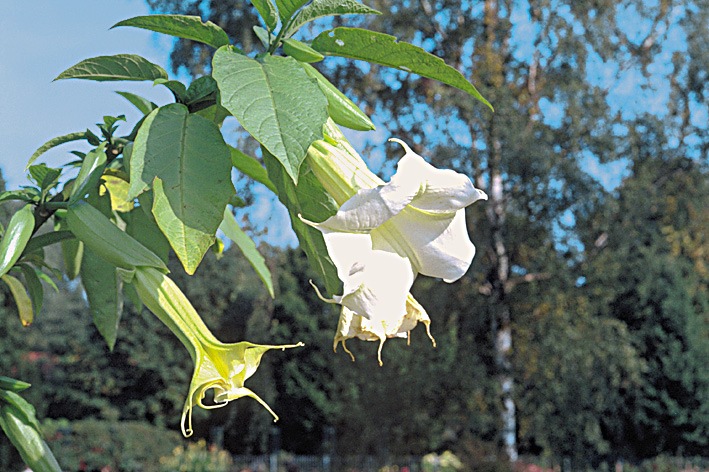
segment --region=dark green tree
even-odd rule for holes
[[[676,454],[700,454],[706,450],[709,433],[709,412],[706,400],[709,396],[709,374],[706,368],[709,352],[707,315],[709,311],[706,226],[709,221],[709,192],[706,163],[686,157],[687,147],[674,148],[669,144],[665,123],[645,115],[630,128],[630,149],[633,155],[632,172],[620,188],[618,199],[608,203],[604,213],[596,214],[594,239],[587,242],[598,251],[589,266],[586,288],[599,313],[623,321],[633,336],[635,346],[646,365],[639,388],[623,392],[630,409],[615,432],[635,457],[647,457],[666,452]]]

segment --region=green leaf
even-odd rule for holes
[[[275,40],[276,36],[270,33],[265,29],[259,26],[253,26],[253,30],[257,37],[261,42],[264,48],[268,49],[270,45],[271,41]]]
[[[0,405],[5,404],[16,408],[18,416],[23,422],[41,432],[41,427],[36,417],[36,410],[32,405],[14,391],[0,391]]]
[[[308,75],[316,80],[318,85],[328,101],[328,105],[327,110],[330,117],[336,123],[354,130],[365,131],[374,130],[375,127],[370,118],[353,102],[322,75],[319,71],[309,64],[301,64]]]
[[[21,256],[34,230],[35,221],[33,210],[31,205],[25,205],[12,216],[0,243],[0,276],[4,275],[11,269]]]
[[[269,178],[266,170],[257,159],[248,155],[237,149],[230,146],[232,165],[237,169],[254,180],[264,185],[276,194],[277,192],[276,188]]]
[[[83,132],[76,132],[53,138],[48,141],[35,151],[28,161],[25,169],[29,168],[37,158],[49,150],[62,144],[70,142],[79,140],[86,139],[86,133],[82,131]]]
[[[187,90],[184,84],[176,80],[168,80],[163,78],[159,78],[154,81],[154,85],[163,85],[169,89],[172,93],[176,101],[180,103],[184,103]]]
[[[269,177],[278,189],[279,200],[286,206],[289,212],[292,226],[298,238],[301,247],[306,253],[311,265],[324,281],[327,291],[331,294],[341,293],[342,287],[336,268],[329,256],[322,234],[317,230],[305,224],[298,218],[299,214],[311,221],[321,222],[333,215],[337,212],[338,207],[335,201],[329,196],[315,176],[305,164],[302,169],[297,185],[290,178],[278,160],[264,149],[264,159]]]
[[[39,314],[43,304],[44,290],[38,275],[39,270],[36,269],[27,264],[19,264],[25,278],[26,286],[32,305],[35,315]]]
[[[94,324],[106,342],[110,351],[114,348],[117,336],[118,327],[123,308],[122,287],[122,279],[118,276],[116,267],[105,261],[88,248],[85,248],[80,270],[81,278],[87,297]]]
[[[227,48],[220,48],[215,54],[213,60],[213,75],[221,91],[223,104],[239,121],[246,130],[281,162],[292,179],[297,182],[300,167],[312,142],[323,137],[323,126],[327,119],[327,101],[317,85],[307,76],[298,62],[292,58],[269,56],[260,61],[238,54]]]
[[[53,80],[69,79],[73,78],[98,81],[120,81],[124,80],[135,81],[153,81],[160,78],[168,79],[167,72],[159,66],[138,55],[124,54],[110,56],[100,56],[84,60],[66,70]]]
[[[357,28],[339,27],[322,33],[315,38],[311,45],[314,49],[326,55],[332,55],[362,60],[414,73],[437,80],[463,90],[483,103],[493,110],[492,106],[460,72],[446,64],[443,60],[419,47],[403,42],[398,42],[394,36]]]
[[[279,15],[283,24],[292,17],[294,13],[310,0],[275,0]]]
[[[28,168],[31,177],[41,189],[43,193],[45,193],[56,185],[61,174],[61,169],[51,168],[42,163],[38,165],[33,165]]]
[[[191,105],[203,101],[214,98],[214,96],[218,91],[217,82],[210,76],[203,76],[193,81],[190,85],[185,94],[185,104]]]
[[[130,26],[166,34],[180,38],[188,39],[209,45],[216,48],[229,44],[229,38],[222,28],[210,21],[203,22],[199,16],[176,15],[160,14],[134,17],[115,24],[112,28],[123,26]]]
[[[0,427],[19,452],[22,459],[30,469],[39,472],[62,472],[60,467],[47,444],[42,438],[38,423],[35,415],[34,408],[20,397],[12,392],[4,392],[2,399],[6,401],[10,398],[9,404],[0,404]]]
[[[284,39],[282,45],[284,54],[292,57],[301,62],[308,63],[318,62],[324,59],[323,55],[316,51],[306,44],[300,41],[293,39]]]
[[[220,228],[225,235],[237,245],[263,282],[272,298],[275,298],[272,277],[263,257],[259,252],[254,242],[239,226],[230,210],[227,208],[224,212],[223,222],[221,223]]]
[[[0,192],[0,203],[8,201],[17,200],[27,202],[37,202],[39,199],[39,192],[34,188],[27,188],[27,187],[20,190],[14,190],[10,191]]]
[[[134,201],[127,198],[129,187],[129,183],[123,178],[116,175],[108,175],[104,174],[101,178],[102,183],[99,192],[102,196],[107,191],[110,197],[111,206],[111,210],[123,213],[131,211],[134,206]]]
[[[132,93],[128,92],[120,91],[115,92],[122,96],[137,108],[141,112],[146,115],[148,114],[158,106],[149,100]]]
[[[88,193],[95,189],[103,173],[107,161],[107,157],[105,151],[106,141],[96,148],[89,152],[83,160],[81,167],[72,187],[68,203],[72,204],[83,198]]]
[[[273,3],[269,0],[251,0],[251,2],[254,6],[264,21],[270,31],[272,31],[276,28],[278,21],[277,11]]]
[[[216,99],[216,104],[203,109],[193,113],[213,122],[220,127],[225,119],[232,114],[222,106],[219,102],[219,98]]]
[[[29,326],[33,322],[34,314],[31,300],[25,288],[21,282],[13,276],[5,274],[0,277],[8,286],[17,306],[20,320],[23,326]]]
[[[70,231],[63,230],[65,231],[52,231],[35,236],[26,244],[25,253],[29,253],[49,245],[69,239],[73,239],[74,237]]]
[[[154,253],[167,264],[169,258],[170,244],[157,225],[151,214],[146,213],[143,208],[135,208],[134,210],[122,216],[126,223],[126,232]]]
[[[378,15],[382,13],[355,0],[314,0],[298,12],[290,24],[288,31],[288,35],[295,32],[306,23],[318,18],[327,16],[353,14],[373,14]]]
[[[24,390],[32,386],[29,383],[19,380],[4,376],[0,376],[0,390],[6,390],[14,392],[19,392]]]
[[[152,212],[160,228],[167,238],[188,273],[192,274],[214,240],[214,236],[223,218],[223,212],[230,197],[235,191],[231,182],[231,167],[230,152],[216,124],[200,116],[189,113],[186,106],[179,104],[171,104],[154,111],[147,117],[136,138],[131,156],[129,198],[133,198],[151,185],[155,185]]]
[[[73,280],[78,276],[82,261],[84,247],[82,242],[74,236],[72,232],[68,230],[68,225],[64,219],[58,220],[55,215],[55,221],[58,221],[55,225],[56,232],[51,234],[67,233],[71,236],[61,241],[62,258],[64,263],[64,272],[69,280]],[[33,238],[28,245],[32,243],[37,238]]]

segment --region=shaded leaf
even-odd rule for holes
[[[33,322],[34,314],[31,300],[25,288],[21,282],[11,275],[5,274],[0,277],[8,286],[16,304],[20,320],[23,326],[28,326]]]
[[[49,245],[55,244],[55,243],[70,239],[74,239],[74,235],[70,231],[64,230],[57,231],[53,231],[32,237],[27,244],[24,252],[29,253]]]
[[[220,228],[227,237],[237,245],[263,282],[272,298],[275,298],[272,277],[263,257],[259,252],[254,242],[239,226],[230,210],[227,208],[224,213],[224,218]]]
[[[171,91],[176,101],[180,103],[184,103],[187,90],[184,84],[176,80],[169,80],[161,78],[154,81],[154,85],[163,85]]]
[[[237,149],[230,146],[232,165],[237,169],[254,180],[264,185],[275,193],[277,192],[276,188],[269,178],[267,171],[256,158],[250,156]]]
[[[185,103],[189,105],[203,101],[211,97],[218,92],[217,82],[210,76],[204,76],[198,78],[191,83],[185,94]]]
[[[122,216],[126,223],[126,232],[135,239],[153,252],[167,264],[169,258],[170,244],[157,225],[151,213],[146,213],[143,208],[136,208],[129,213]]]
[[[123,308],[122,287],[122,279],[118,276],[116,267],[105,261],[88,248],[85,248],[80,271],[82,283],[85,290],[94,324],[106,342],[110,350],[114,348],[117,336],[118,327]]]
[[[26,286],[32,305],[34,314],[37,315],[40,313],[43,303],[44,290],[37,272],[41,272],[27,264],[19,264],[25,278]]]
[[[292,226],[298,238],[301,248],[306,252],[309,262],[325,283],[325,287],[330,294],[341,293],[342,286],[335,267],[329,255],[321,232],[305,224],[298,218],[299,214],[311,221],[321,222],[333,215],[337,212],[338,207],[335,201],[329,196],[315,176],[303,165],[297,186],[292,180],[277,159],[265,150],[263,150],[268,175],[278,190],[278,198],[287,208],[289,212]]]

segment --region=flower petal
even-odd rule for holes
[[[474,187],[469,177],[449,169],[438,169],[427,162],[417,154],[404,142],[393,137],[390,141],[396,142],[403,146],[406,152],[397,165],[397,172],[395,176],[402,182],[418,182],[422,189],[411,202],[411,206],[427,212],[436,213],[452,213],[469,205],[480,199],[487,199],[487,195]]]
[[[408,207],[381,227],[373,231],[371,235],[374,249],[381,249],[394,246],[396,251],[406,255],[410,260],[415,271],[424,275],[441,278],[447,282],[454,282],[464,275],[470,265],[475,254],[475,248],[469,238],[466,226],[464,209],[458,210],[454,215],[433,217],[412,207]]]
[[[346,340],[354,337],[367,341],[379,341],[378,360],[382,366],[381,352],[386,339],[395,337],[402,338],[408,338],[412,329],[420,322],[424,324],[428,335],[435,348],[436,344],[430,332],[430,319],[427,313],[411,294],[407,294],[406,303],[406,309],[404,314],[395,318],[384,320],[367,319],[356,314],[351,310],[343,306],[338,324],[338,328],[333,343],[333,348],[336,352],[338,344],[342,343],[344,349],[354,361],[354,355],[347,349]]]

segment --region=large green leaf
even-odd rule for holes
[[[336,268],[329,256],[322,234],[314,228],[303,223],[297,216],[301,215],[310,221],[321,222],[333,215],[337,212],[338,207],[336,203],[327,193],[305,163],[296,186],[277,159],[265,150],[263,150],[265,163],[270,178],[278,190],[278,198],[287,208],[289,212],[292,226],[298,238],[301,247],[306,253],[311,265],[324,281],[327,290],[331,295],[341,293],[342,287]]]
[[[105,261],[88,248],[85,247],[80,272],[81,278],[87,297],[94,324],[112,352],[116,341],[118,328],[123,308],[122,287],[122,278],[118,275],[116,267]]]
[[[251,0],[251,2],[254,6],[260,15],[263,19],[269,30],[272,31],[276,28],[278,20],[277,11],[271,0]]]
[[[338,27],[324,32],[317,36],[310,46],[324,54],[344,57],[362,60],[414,73],[437,80],[460,89],[466,92],[486,105],[492,110],[492,106],[460,72],[447,64],[440,58],[427,52],[423,49],[408,43],[398,42],[394,36],[363,29],[355,28]]]
[[[225,235],[237,245],[263,282],[272,298],[275,297],[272,278],[270,271],[263,257],[259,252],[254,242],[239,226],[230,210],[227,208],[224,213],[224,218],[220,228]]]
[[[226,33],[217,25],[210,21],[204,22],[197,16],[177,15],[160,14],[156,15],[151,15],[134,17],[115,24],[112,28],[123,26],[130,26],[149,30],[199,42],[218,48],[229,43],[229,39]]]
[[[230,198],[235,192],[231,179],[231,167],[230,152],[216,124],[200,116],[189,113],[186,106],[179,104],[171,104],[153,111],[146,119],[138,133],[131,153],[129,198],[133,198],[152,185],[154,193],[152,211],[156,221],[188,273],[192,274],[213,242],[215,233],[223,218],[223,212]]]
[[[230,146],[232,165],[237,169],[246,175],[265,186],[275,193],[277,192],[276,188],[269,178],[266,170],[257,159],[248,155],[237,149]]]
[[[100,56],[84,60],[62,72],[55,80],[75,78],[98,81],[120,81],[124,80],[137,81],[153,81],[160,78],[168,79],[167,72],[159,66],[138,55],[124,54],[119,54],[112,56]]]
[[[296,11],[310,0],[275,0],[279,15],[284,25],[286,21],[291,18]]]
[[[289,176],[297,183],[299,169],[312,142],[323,137],[322,128],[327,119],[327,100],[315,82],[307,76],[297,61],[292,58],[267,56],[261,61],[239,54],[228,48],[219,48],[213,59],[213,76],[219,85],[223,105],[235,116],[246,130],[283,164]]]
[[[28,161],[26,168],[27,170],[36,159],[50,149],[60,145],[66,143],[79,140],[86,138],[86,132],[82,131],[83,132],[76,132],[53,138],[48,141],[35,151]]]
[[[288,30],[289,35],[295,32],[306,23],[318,18],[327,16],[353,14],[380,14],[382,13],[363,4],[356,0],[313,0],[311,3],[304,7],[296,14],[291,23]]]

